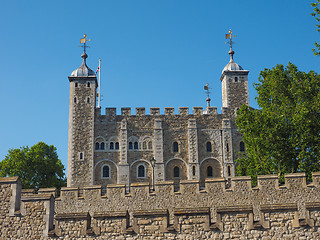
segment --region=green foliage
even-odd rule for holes
[[[23,188],[32,188],[37,189],[42,188],[53,187],[60,188],[66,185],[66,180],[64,172],[64,166],[58,158],[55,146],[51,145],[50,146],[43,142],[39,142],[31,147],[22,147],[19,149],[10,149],[4,160],[0,162],[0,177],[19,176],[21,179]]]
[[[237,175],[251,175],[254,179],[257,175],[270,174],[278,174],[283,177],[283,173],[306,172],[309,179],[312,171],[320,171],[320,76],[312,71],[308,73],[298,71],[297,67],[290,63],[285,69],[283,65],[278,65],[272,69],[266,69],[260,73],[259,79],[259,83],[255,84],[255,88],[258,94],[257,101],[261,109],[257,110],[243,105],[238,112],[237,124],[243,136],[244,141],[246,145],[246,156],[238,159]]]
[[[320,0],[317,0],[315,3],[311,3],[311,5],[314,9],[314,12],[310,14],[313,16],[314,16],[317,22],[320,22],[320,11],[319,7],[320,3]],[[315,48],[312,49],[314,53],[316,56],[320,55],[320,44],[317,42],[315,42]],[[317,30],[319,33],[320,29],[320,24],[316,24]]]

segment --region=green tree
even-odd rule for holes
[[[254,109],[247,106],[243,105],[238,112],[237,124],[243,136],[244,141],[246,145],[246,155],[237,160],[238,164],[237,171],[237,175],[251,175],[254,179],[257,175],[264,174],[278,174],[282,177],[284,173],[306,172],[310,180],[311,171],[320,171],[320,76],[312,71],[308,73],[298,71],[297,67],[290,62],[286,68],[282,65],[278,65],[272,69],[266,69],[260,73],[259,82],[255,85],[258,95],[257,102],[261,109]]]
[[[49,187],[53,187],[60,188],[66,185],[66,180],[64,172],[64,167],[59,159],[57,154],[56,149],[52,144],[50,146],[43,142],[39,142],[31,147],[22,147],[19,149],[10,149],[4,160],[0,162],[0,177],[19,176],[21,179],[23,188],[32,188],[36,189]]]
[[[320,21],[320,11],[319,7],[320,3],[320,0],[315,1],[317,2],[311,3],[311,5],[314,9],[314,12],[310,14],[315,17],[316,21],[319,23]],[[313,51],[316,56],[320,55],[320,44],[317,42],[315,42],[315,49],[314,47]],[[319,33],[320,29],[320,24],[317,24],[316,25],[317,30]]]

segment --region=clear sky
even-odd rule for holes
[[[1,1],[0,16],[1,35],[0,40],[1,51],[0,64],[1,73],[0,102],[0,159],[3,159],[9,149],[35,145],[39,141],[55,145],[61,160],[67,166],[69,84],[68,77],[72,71],[81,65],[81,51],[79,40],[85,32],[91,39],[87,62],[89,67],[95,71],[98,65],[98,59],[102,58],[102,110],[106,107],[116,107],[119,114],[121,107],[131,107],[133,111],[137,107],[145,107],[148,114],[150,107],[160,107],[163,114],[165,107],[181,107],[206,106],[206,97],[202,88],[207,82],[213,87],[211,96],[212,103],[221,113],[221,71],[229,60],[228,47],[225,43],[225,35],[230,28],[236,36],[234,48],[236,62],[249,72],[250,100],[251,106],[258,107],[255,101],[256,93],[252,85],[258,81],[259,72],[265,68],[271,68],[278,64],[295,63],[301,71],[319,70],[320,58],[313,55],[312,50],[314,41],[319,41],[320,34],[316,31],[314,18],[309,14],[313,11],[310,0],[247,0],[243,1],[235,0],[149,0],[59,1],[33,1]]]

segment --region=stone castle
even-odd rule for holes
[[[221,78],[223,102],[222,113],[218,115],[216,107],[210,107],[210,99],[206,108],[194,107],[191,115],[186,107],[179,108],[179,114],[175,114],[173,108],[165,108],[163,116],[158,108],[150,108],[150,114],[146,116],[144,108],[137,108],[134,116],[129,108],[121,108],[121,115],[117,115],[115,108],[107,108],[105,115],[101,115],[101,109],[96,107],[97,79],[94,72],[86,65],[87,53],[82,54],[83,64],[69,76],[70,86],[69,138],[68,153],[68,186],[61,189],[59,193],[53,188],[39,189],[37,193],[31,190],[21,188],[21,180],[17,177],[0,178],[0,239],[198,239],[320,239],[320,172],[312,174],[312,183],[307,183],[305,173],[289,174],[285,175],[285,184],[280,185],[276,175],[258,176],[257,186],[252,187],[250,177],[235,177],[235,159],[246,150],[235,124],[236,111],[243,104],[249,104],[248,83],[248,71],[242,69],[233,59],[234,52],[230,48],[230,61],[223,70]]]

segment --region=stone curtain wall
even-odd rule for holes
[[[259,176],[257,187],[252,188],[250,177],[238,177],[232,178],[231,187],[226,188],[225,179],[221,178],[212,179],[205,182],[204,188],[199,188],[199,182],[194,180],[180,181],[180,190],[175,193],[173,181],[156,182],[155,191],[151,190],[149,185],[145,183],[132,184],[128,190],[125,185],[108,185],[106,192],[101,190],[101,186],[93,186],[81,188],[62,188],[60,197],[55,197],[55,189],[40,189],[37,195],[25,190],[21,191],[21,184],[19,178],[0,178],[0,239],[265,239],[320,239],[320,172],[313,174],[313,182],[307,185],[304,174],[289,174],[285,176],[285,184],[279,186],[277,177],[272,175],[268,176]]]

